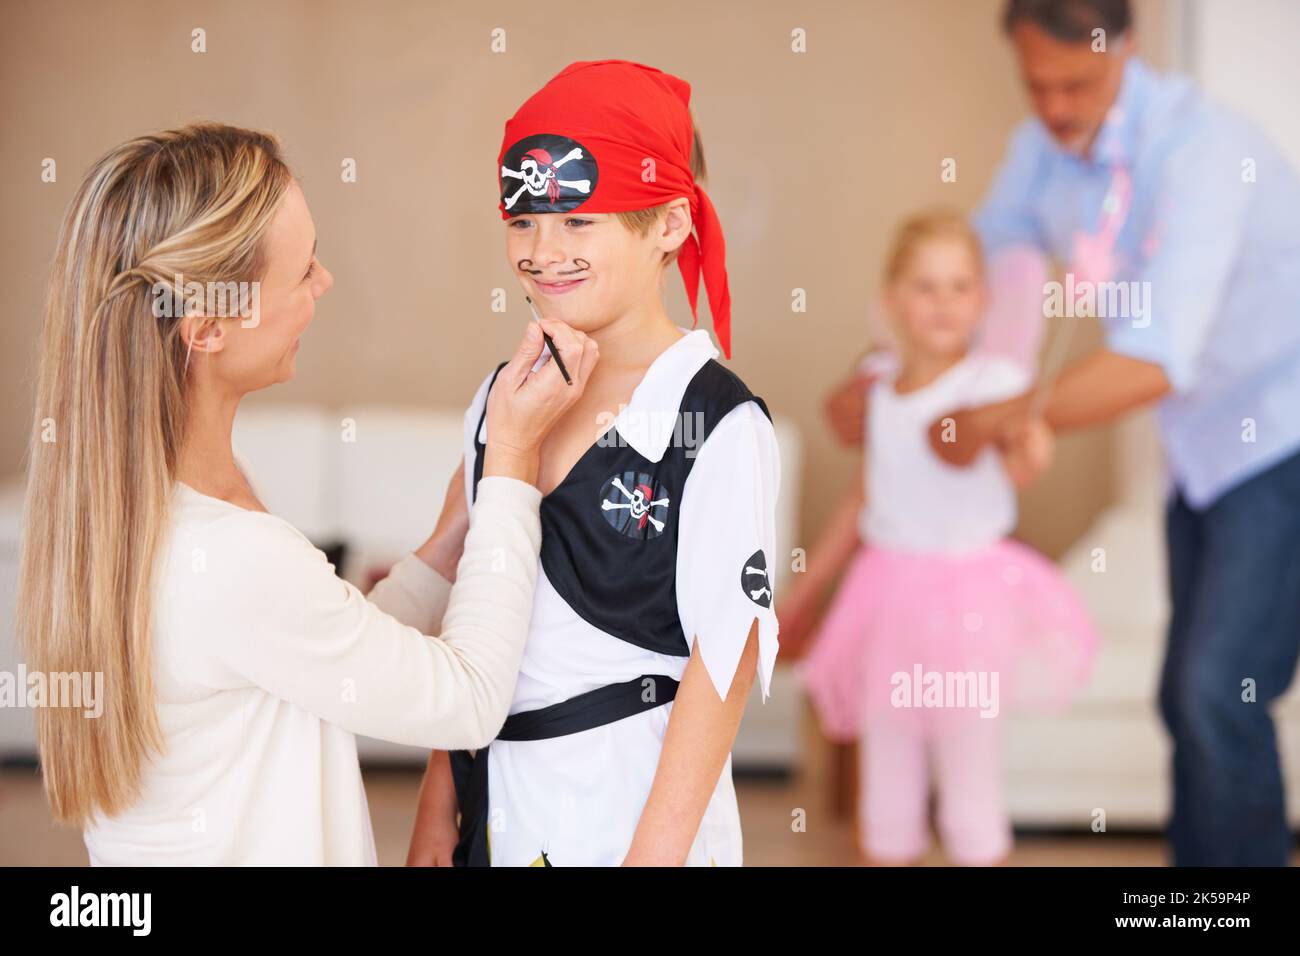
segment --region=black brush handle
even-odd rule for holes
[[[567,385],[572,385],[572,380],[568,372],[552,339],[549,334],[543,331],[544,340],[552,355]]]

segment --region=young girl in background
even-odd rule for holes
[[[827,734],[836,740],[860,739],[859,833],[863,852],[875,863],[911,863],[927,852],[931,761],[938,801],[936,826],[949,859],[964,865],[996,864],[1008,854],[1013,839],[1001,789],[1004,704],[1060,707],[1087,676],[1096,639],[1083,608],[1054,565],[1029,548],[1008,538],[1017,522],[1015,489],[1041,471],[1050,455],[1050,434],[1033,426],[1006,450],[986,449],[968,469],[944,464],[929,448],[928,426],[948,410],[1021,394],[1031,382],[1026,370],[1009,360],[970,347],[988,299],[979,240],[962,216],[933,212],[904,223],[886,263],[884,304],[898,343],[898,363],[868,386],[865,455],[854,489],[840,504],[780,614],[795,642],[835,571],[853,560],[799,670]]]

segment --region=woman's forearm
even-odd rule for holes
[[[623,865],[683,866],[732,747],[756,672],[758,656],[758,623],[755,619],[726,699],[721,701],[700,655],[697,641],[675,698],[652,787]]]
[[[514,478],[529,484],[536,485],[539,469],[539,454],[536,448],[518,449],[490,441],[484,452],[483,477],[491,475]]]

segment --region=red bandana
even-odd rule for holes
[[[651,208],[682,196],[689,200],[694,232],[679,249],[678,263],[696,324],[699,278],[702,271],[717,337],[726,357],[730,359],[730,297],[725,266],[725,243],[719,219],[706,193],[695,181],[689,164],[694,133],[689,112],[690,86],[686,81],[651,67],[620,60],[573,62],[524,103],[506,125],[498,162],[503,220],[516,215],[567,212],[581,206],[586,212],[611,213]]]

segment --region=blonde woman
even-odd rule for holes
[[[322,554],[288,523],[266,512],[231,450],[232,423],[242,396],[293,377],[299,342],[332,278],[316,256],[316,232],[306,203],[272,136],[209,123],[136,139],[108,152],[89,172],[67,212],[50,281],[29,479],[18,623],[29,668],[48,673],[103,673],[106,706],[97,720],[72,709],[44,708],[37,716],[43,776],[55,819],[82,827],[93,864],[374,864],[376,857],[353,733],[431,748],[478,747],[491,740],[506,716],[531,612],[540,540],[537,447],[554,422],[579,397],[597,357],[595,343],[560,323],[545,323],[575,381],[568,387],[550,361],[533,370],[545,347],[534,322],[505,372],[511,387],[494,390],[488,413],[492,432],[478,498],[466,517],[460,475],[453,479],[438,529],[366,597],[336,576]],[[194,285],[255,289],[256,316],[192,307]]]

